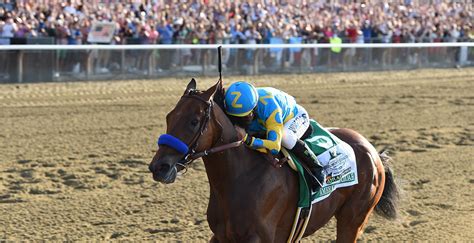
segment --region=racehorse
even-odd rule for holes
[[[207,213],[208,223],[213,234],[210,242],[286,242],[289,237],[295,215],[298,197],[298,175],[287,166],[276,168],[266,161],[261,153],[243,146],[229,146],[223,150],[211,150],[218,146],[223,147],[241,139],[241,135],[223,111],[224,90],[221,81],[204,92],[196,90],[196,83],[193,78],[175,107],[166,117],[167,133],[188,145],[190,152],[180,152],[172,146],[160,145],[149,166],[155,180],[164,183],[173,183],[179,171],[183,168],[183,164],[189,161],[190,156],[198,157],[202,155],[210,187],[210,195]],[[390,157],[378,153],[368,140],[358,133],[349,129],[333,129],[329,131],[350,145],[354,150],[357,159],[358,177],[358,184],[336,190],[327,198],[313,205],[310,221],[303,236],[310,235],[323,226],[335,215],[337,222],[337,242],[354,242],[361,235],[370,215],[373,210],[388,219],[394,219],[397,214],[398,191],[391,168],[386,164]],[[201,155],[195,156],[199,150]]]

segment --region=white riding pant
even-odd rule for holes
[[[284,124],[283,132],[282,137],[282,146],[287,149],[291,150],[295,145],[298,140],[302,137],[310,125],[310,121],[309,116],[306,110],[302,106],[298,105],[297,106],[298,113],[294,117]]]

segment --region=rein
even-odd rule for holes
[[[207,129],[209,122],[211,118],[211,113],[214,103],[212,100],[207,100],[195,95],[187,94],[182,96],[182,98],[188,98],[195,99],[199,101],[204,102],[207,106],[204,121],[201,125],[198,133],[192,139],[188,146],[183,142],[179,139],[169,134],[165,134],[160,137],[158,141],[158,145],[162,145],[161,144],[169,146],[186,156],[180,161],[176,164],[181,166],[187,170],[187,166],[195,160],[199,158],[223,151],[228,149],[233,148],[239,147],[242,143],[242,141],[238,141],[211,148],[200,152],[195,151],[199,144],[199,140],[204,133]],[[177,140],[178,145],[174,142],[161,141],[163,136],[172,137],[171,141],[172,140]],[[181,148],[185,145],[186,149]]]
[[[229,149],[238,147],[244,142],[240,141],[235,141],[237,142],[234,142],[211,148],[212,149],[205,150],[201,152],[195,152],[191,154],[188,154],[185,158],[185,160],[193,161],[193,160],[206,156],[223,151]],[[190,163],[189,161],[188,165]]]

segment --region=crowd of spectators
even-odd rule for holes
[[[232,43],[270,43],[277,38],[286,43],[293,38],[302,43],[327,43],[332,37],[337,36],[345,42],[355,43],[446,42],[469,41],[474,39],[473,17],[473,4],[439,0],[434,4],[412,4],[407,1],[398,2],[394,1],[374,3],[338,3],[328,4],[323,1],[296,1],[292,3],[266,0],[254,1],[215,1],[209,0],[155,1],[146,3],[128,4],[121,3],[95,4],[68,0],[67,2],[50,2],[46,4],[40,4],[35,1],[28,3],[19,3],[11,9],[0,8],[0,38],[23,37],[53,37],[58,44],[87,44],[87,38],[93,22],[98,21],[113,22],[116,27],[111,44],[126,44],[132,42],[146,44],[195,44]]]

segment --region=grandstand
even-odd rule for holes
[[[215,53],[209,50],[179,47],[163,50],[164,45],[184,44],[191,45],[221,44],[228,45],[250,45],[229,49],[224,54],[224,62],[230,74],[253,74],[285,72],[384,70],[429,67],[454,67],[467,66],[473,64],[473,49],[466,45],[446,47],[435,44],[446,42],[470,42],[474,39],[473,16],[473,7],[470,1],[354,1],[222,1],[122,1],[4,1],[0,11],[0,42],[4,46],[0,60],[0,82],[66,81],[71,80],[144,78],[163,77],[189,72],[207,74],[215,68]],[[52,44],[73,46],[91,44],[122,46],[113,50],[103,50],[99,47],[92,47],[88,50],[70,48],[66,50],[42,50],[28,51],[17,48],[13,51],[6,51],[5,45]],[[328,48],[309,47],[302,44],[368,44],[366,48],[342,48],[333,46]],[[293,48],[268,48],[259,51],[249,46],[254,45],[269,44],[276,45],[286,43],[300,45]],[[370,44],[387,44],[391,43],[412,43],[411,47],[394,49],[389,46],[374,49]],[[431,47],[417,48],[416,43],[433,43]],[[147,45],[146,49],[133,47],[133,45]]]

